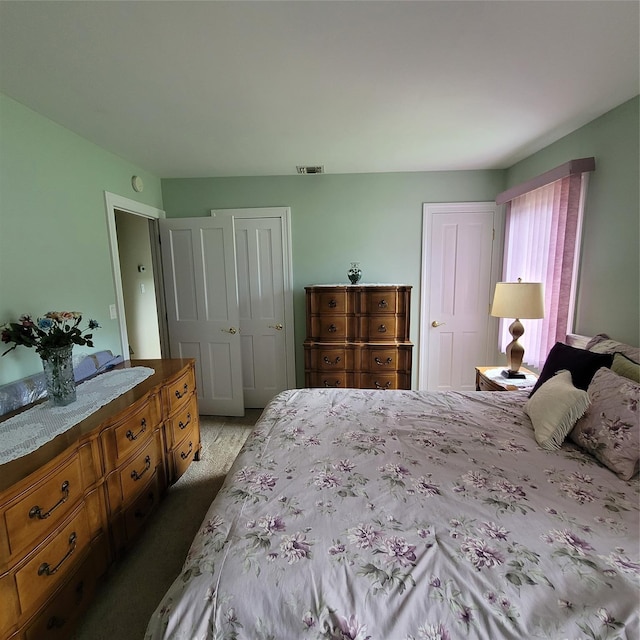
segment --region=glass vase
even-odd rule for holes
[[[51,349],[49,349],[47,358],[42,358],[48,396],[54,406],[66,406],[76,400],[76,387],[73,368],[72,355],[73,345],[70,345]]]
[[[359,262],[352,262],[347,274],[351,284],[357,284],[361,278],[362,272],[359,266]]]

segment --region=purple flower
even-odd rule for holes
[[[585,556],[587,551],[592,551],[593,547],[588,543],[577,536],[569,530],[564,529],[562,530],[552,530],[541,536],[543,540],[549,544],[558,543],[568,548],[581,556]]]
[[[267,516],[262,518],[258,522],[258,527],[262,529],[265,534],[270,536],[280,531],[284,531],[286,527],[284,522],[280,516]]]
[[[481,528],[481,531],[485,533],[490,537],[494,539],[506,540],[507,538],[508,531],[502,527],[493,522],[485,522]]]
[[[480,489],[487,487],[487,478],[482,475],[476,471],[469,471],[461,477],[464,483]]]
[[[409,471],[404,467],[400,465],[391,463],[379,468],[379,471],[395,479],[402,480],[405,476],[409,475]]]
[[[316,622],[311,612],[309,611],[304,614],[303,619],[303,623],[307,629],[311,628],[315,626]]]
[[[349,535],[349,541],[353,544],[362,549],[369,549],[373,548],[380,537],[380,532],[375,529],[372,524],[359,524],[358,526],[353,528],[348,531]]]
[[[340,481],[339,477],[332,473],[326,471],[322,471],[315,477],[314,484],[319,488],[332,488],[340,485]]]
[[[432,576],[432,577],[429,584],[432,588],[440,588],[441,586],[441,582],[440,578],[436,576]]]
[[[339,555],[344,553],[346,549],[345,545],[341,543],[337,543],[337,544],[331,546],[328,550],[329,555]]]
[[[338,462],[334,467],[339,471],[347,473],[351,471],[355,468],[355,464],[353,464],[349,459],[345,459]]]
[[[394,536],[384,540],[378,550],[386,555],[386,559],[389,563],[394,562],[404,567],[409,566],[415,563],[416,559],[415,551],[416,547],[408,543],[404,538]]]
[[[486,542],[482,540],[473,538],[466,538],[464,542],[461,546],[462,551],[475,568],[479,571],[483,568],[489,568],[503,564],[504,558],[500,552],[487,546]]]
[[[640,564],[631,560],[626,556],[622,554],[622,550],[613,552],[608,556],[601,556],[609,565],[624,573],[631,574],[640,574]]]
[[[370,640],[371,636],[367,635],[367,628],[365,624],[359,624],[354,614],[347,619],[342,617],[338,619],[338,630],[341,634],[340,640]]]
[[[271,490],[276,484],[277,478],[270,473],[263,472],[258,474],[251,478],[251,485],[257,490]]]
[[[280,548],[284,556],[290,565],[302,559],[306,559],[310,558],[311,544],[306,540],[306,536],[301,532],[298,532],[290,536],[283,536],[280,544]]]
[[[420,493],[424,495],[432,496],[436,495],[440,495],[440,491],[437,485],[431,483],[427,477],[421,475],[420,479],[414,480],[414,486],[416,490]]]
[[[203,534],[212,534],[223,524],[223,520],[216,514],[212,519],[208,520],[205,524],[202,531]]]

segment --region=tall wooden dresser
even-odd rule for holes
[[[411,285],[313,285],[305,288],[306,299],[305,382],[306,387],[370,388],[375,389],[411,389],[412,344],[409,340],[410,303]]]

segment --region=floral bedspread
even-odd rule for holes
[[[639,637],[640,560],[639,555],[639,481],[625,482],[570,443],[555,453],[537,447],[528,417],[523,412],[526,393],[381,391],[308,389],[285,391],[270,403],[236,461],[194,541],[182,571],[149,621],[147,639],[350,640],[559,639],[630,639]]]

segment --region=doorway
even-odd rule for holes
[[[497,340],[497,324],[490,319],[489,310],[492,284],[498,279],[500,264],[500,251],[494,251],[494,246],[500,246],[502,235],[502,209],[493,202],[423,204],[423,226],[419,388],[430,390],[475,390],[475,366],[488,365],[494,350],[489,346]]]
[[[162,289],[161,265],[157,241],[158,233],[157,228],[158,220],[165,217],[164,211],[113,193],[105,192],[105,205],[116,300],[111,306],[111,319],[116,319],[118,323],[122,355],[125,360],[168,357],[168,342],[164,312],[164,293]]]

